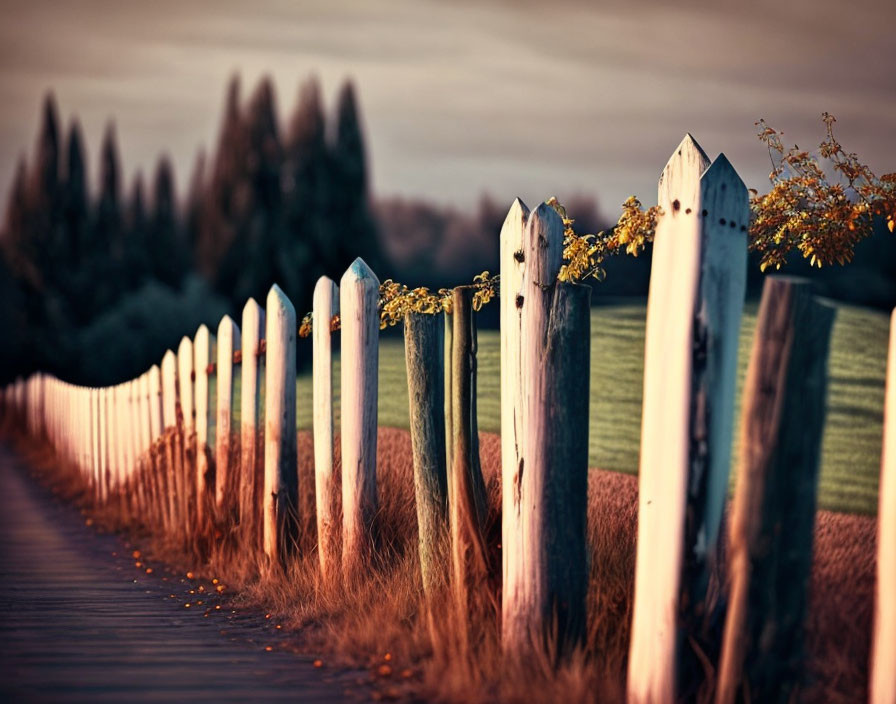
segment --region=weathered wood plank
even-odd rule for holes
[[[869,704],[891,704],[896,701],[896,599],[896,308],[891,317],[885,404],[883,443],[879,492],[877,547],[877,571],[875,608],[869,690]]]
[[[266,303],[265,433],[264,444],[263,547],[271,565],[283,562],[293,550],[297,534],[298,488],[296,423],[296,313],[292,303],[278,286],[274,285],[269,292]]]
[[[720,704],[738,701],[742,696],[755,701],[797,701],[803,674],[803,636],[811,564],[819,464],[826,403],[827,367],[830,335],[835,310],[813,299],[808,281],[772,277],[765,282],[743,394],[739,470],[730,523],[729,580],[731,586],[716,700]]]
[[[342,276],[340,283],[341,360],[341,433],[343,523],[343,571],[348,573],[361,569],[365,559],[369,558],[373,547],[372,522],[377,510],[376,455],[377,441],[378,357],[379,328],[378,303],[379,280],[362,258],[357,258]]]
[[[418,539],[423,586],[429,596],[433,595],[444,576],[439,569],[445,559],[441,553],[447,526],[447,476],[445,447],[444,392],[444,325],[442,316],[409,312],[404,317],[404,335],[409,401],[409,415],[413,460]]]
[[[334,472],[333,388],[331,319],[339,312],[339,293],[337,284],[324,275],[316,283],[313,295],[313,323],[312,334],[313,356],[313,385],[312,389],[316,519],[318,538],[318,551],[321,573],[324,579],[330,580],[339,573],[342,531],[337,502],[339,487]]]
[[[198,525],[203,525],[209,520],[214,499],[215,475],[215,468],[211,458],[211,450],[209,444],[210,429],[213,424],[212,405],[210,399],[209,366],[214,359],[214,338],[205,324],[198,328],[194,341],[195,407],[196,417],[196,494],[197,498],[196,507]]]

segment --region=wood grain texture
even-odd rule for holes
[[[343,532],[343,571],[348,573],[361,569],[373,548],[372,523],[378,506],[376,472],[379,317],[377,311],[379,280],[363,259],[357,258],[344,274],[340,280],[341,358],[341,425]]]
[[[148,382],[148,395],[150,426],[150,441],[155,442],[161,435],[164,428],[163,423],[162,392],[162,388],[161,371],[158,365],[153,365],[150,369],[147,376]]]
[[[215,477],[215,502],[217,513],[220,519],[231,516],[236,506],[236,497],[226,493],[232,490],[231,452],[233,425],[233,353],[241,348],[240,330],[231,317],[224,315],[217,328],[216,374]]]
[[[563,242],[563,224],[559,215],[549,206],[541,203],[528,217],[523,235],[521,254],[525,264],[518,294],[509,292],[519,313],[519,370],[517,375],[513,356],[508,362],[509,373],[514,377],[507,382],[518,386],[512,395],[514,432],[518,460],[510,476],[504,477],[503,493],[509,492],[508,513],[502,524],[508,531],[502,535],[505,576],[503,588],[502,623],[504,651],[524,655],[541,648],[545,606],[549,599],[544,550],[546,545],[544,493],[546,480],[550,476],[549,455],[544,444],[548,437],[545,386],[541,377],[546,373],[543,364],[549,328],[553,285],[560,270]],[[514,330],[517,322],[512,319],[510,329]]]
[[[877,549],[877,571],[869,695],[869,704],[893,704],[896,700],[896,598],[896,309],[891,316],[884,417],[884,429],[879,494]]]
[[[447,476],[445,446],[444,322],[442,316],[408,312],[404,319],[404,340],[408,385],[410,429],[413,457],[414,479],[419,548],[423,585],[428,597],[433,595],[444,576],[439,569],[445,559],[441,552],[447,530]]]
[[[264,479],[262,446],[258,439],[264,411],[261,406],[261,391],[264,380],[264,369],[263,358],[259,353],[265,332],[265,312],[254,299],[250,298],[243,308],[241,322],[242,334],[241,379],[240,475],[239,486],[241,531],[248,536],[249,544],[261,547],[262,534],[261,523]]]
[[[330,323],[333,316],[339,313],[339,292],[337,284],[323,275],[316,283],[313,295],[312,362],[312,383],[315,495],[319,561],[322,576],[328,580],[340,573],[340,555],[342,531],[337,499],[340,488],[334,472],[334,456],[332,334]]]
[[[293,304],[278,286],[274,284],[267,295],[265,337],[266,345],[263,520],[263,551],[272,564],[281,563],[292,553],[296,539],[298,502],[298,479],[296,433],[296,314]]]
[[[808,281],[772,277],[765,282],[743,396],[739,469],[730,525],[729,579],[730,592],[716,702],[727,703],[746,697],[754,701],[787,702],[799,698],[804,656],[803,635],[811,564],[819,464],[826,403],[828,347],[835,309],[814,300]]]
[[[710,161],[690,135],[686,136],[665,166],[658,186],[658,202],[665,214],[658,219],[654,243],[646,329],[639,484],[638,534],[632,632],[628,668],[627,695],[629,703],[672,704],[676,696],[679,593],[684,537],[686,494],[691,446],[692,374],[696,310],[701,268],[701,177]]]

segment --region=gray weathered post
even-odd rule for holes
[[[215,461],[215,502],[219,519],[229,521],[236,506],[235,499],[230,492],[234,491],[231,467],[232,401],[233,391],[233,353],[241,347],[240,327],[228,316],[224,316],[219,324],[217,338],[216,391]]]
[[[719,649],[713,633],[717,630],[718,604],[708,590],[711,575],[718,569],[718,534],[728,485],[737,353],[746,274],[746,232],[749,222],[748,195],[744,185],[723,154],[712,163],[688,134],[668,162],[659,181],[658,202],[663,210],[656,230],[647,317],[639,490],[639,519],[634,608],[628,679],[629,702],[671,702],[680,697],[693,698],[703,673],[690,646],[712,655]]]
[[[808,598],[819,464],[826,403],[827,367],[830,336],[835,310],[814,300],[808,282],[785,278],[769,278],[765,282],[743,396],[739,469],[730,525],[729,577],[730,591],[716,701],[720,704],[737,701],[745,692],[753,701],[790,701],[797,697],[802,675],[804,621]]]
[[[409,398],[409,415],[413,458],[418,537],[423,586],[428,595],[432,594],[444,575],[440,574],[438,567],[441,563],[440,547],[444,544],[447,522],[447,478],[445,445],[444,354],[443,316],[409,312],[404,317],[404,336]]]
[[[376,469],[379,318],[378,312],[379,281],[373,272],[361,258],[357,258],[342,276],[340,283],[341,357],[341,427],[343,526],[343,570],[347,573],[359,570],[372,551],[372,522],[377,509]]]
[[[264,376],[262,349],[265,331],[265,314],[261,306],[251,297],[243,308],[241,322],[242,331],[241,342],[241,403],[239,504],[241,531],[249,546],[257,549],[261,547],[261,510],[263,503],[262,492],[264,476],[259,438],[259,428],[262,421],[261,392]]]
[[[504,523],[510,534],[502,537],[506,571],[508,582],[504,587],[503,630],[505,654],[520,656],[543,651],[553,637],[560,653],[584,634],[587,567],[585,551],[590,345],[590,288],[557,282],[563,245],[563,223],[558,213],[543,203],[526,218],[524,208],[518,201],[511,209],[501,237],[516,238],[525,217],[521,247],[513,252],[504,313],[509,324],[502,342],[502,354],[509,354],[507,383],[516,383],[517,389],[504,388],[505,398],[512,406],[502,412],[513,431],[510,457],[516,459],[503,502],[510,512]]]
[[[884,418],[884,432],[879,491],[876,594],[869,690],[869,704],[891,704],[896,701],[896,669],[893,665],[896,660],[896,308],[891,318]]]
[[[341,527],[336,499],[339,488],[334,472],[332,341],[331,320],[339,311],[339,296],[337,284],[324,275],[317,281],[313,296],[313,325],[312,329],[313,363],[313,433],[316,515],[318,539],[318,551],[321,573],[324,579],[330,579],[339,573],[339,554],[341,539]]]
[[[297,535],[298,489],[296,425],[296,315],[294,306],[278,286],[274,285],[270,290],[266,303],[266,350],[263,527],[263,547],[271,566],[282,562],[293,549]]]

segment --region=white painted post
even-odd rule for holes
[[[628,702],[675,702],[679,697],[692,698],[703,671],[690,647],[679,652],[678,643],[694,641],[700,649],[718,649],[711,623],[719,616],[705,600],[711,571],[716,570],[719,529],[728,483],[738,341],[746,278],[746,232],[749,222],[748,192],[723,154],[712,165],[692,136],[687,135],[668,162],[659,181],[658,201],[664,213],[657,224],[648,304],[639,482],[639,518],[634,610],[628,674]]]
[[[180,504],[181,491],[178,474],[178,442],[175,436],[177,432],[177,361],[175,355],[171,350],[167,350],[163,357],[161,366],[162,404],[162,427],[165,434],[165,464],[162,485],[166,487],[168,520],[167,525],[168,531],[173,531],[176,525],[178,508]]]
[[[147,375],[147,395],[149,410],[150,443],[154,443],[161,435],[163,430],[162,417],[161,374],[159,365],[153,365],[150,369]]]
[[[341,426],[343,525],[343,567],[345,572],[357,571],[372,550],[372,521],[377,509],[376,461],[377,435],[378,365],[379,321],[378,310],[379,280],[362,258],[357,258],[340,279],[341,359]]]
[[[177,371],[176,369],[177,363],[175,355],[169,348],[163,356],[161,368],[162,384],[162,429],[166,430],[176,425],[177,387],[176,388],[177,376]]]
[[[266,350],[264,468],[263,539],[264,551],[272,565],[282,561],[292,551],[297,534],[298,488],[296,427],[296,315],[294,306],[278,286],[273,285],[268,295],[266,305]]]
[[[528,207],[517,197],[511,206],[503,224],[500,235],[500,322],[501,370],[502,542],[503,597],[502,602],[502,637],[505,650],[513,644],[515,612],[519,605],[509,594],[520,589],[524,577],[521,560],[521,518],[517,502],[514,498],[514,489],[519,483],[519,461],[522,454],[522,397],[523,382],[520,364],[522,306],[518,304],[523,293],[523,275],[527,264],[523,250],[524,234],[530,213]],[[545,277],[557,275],[552,269],[559,264],[552,249],[551,258],[539,260],[543,269],[551,268],[551,273],[544,272]]]
[[[313,322],[312,333],[313,355],[313,424],[316,510],[319,556],[321,573],[325,579],[330,579],[337,573],[341,528],[335,502],[338,488],[333,471],[333,422],[332,335],[329,321],[339,312],[339,296],[337,284],[324,275],[317,281],[313,296]]]
[[[240,329],[229,316],[224,316],[218,326],[216,376],[216,415],[217,419],[215,431],[215,500],[219,513],[225,511],[228,518],[235,507],[235,498],[229,493],[233,491],[230,465],[231,461],[232,405],[233,381],[233,353],[241,347]]]
[[[189,473],[190,457],[195,455],[195,428],[193,406],[194,401],[193,372],[194,356],[192,339],[183,336],[178,348],[178,398],[182,421],[181,452],[177,453],[177,480],[181,495],[179,500],[181,517],[185,528],[191,524],[191,506],[195,500],[194,494],[195,478]]]
[[[891,321],[884,417],[884,430],[879,493],[877,548],[877,573],[874,620],[869,689],[869,704],[893,704],[896,700],[896,598],[896,309],[893,310]]]
[[[254,299],[250,298],[242,310],[241,369],[241,403],[239,504],[241,530],[252,547],[261,546],[261,532],[260,520],[263,503],[262,493],[263,473],[260,469],[260,455],[258,432],[262,420],[261,405],[261,388],[264,378],[263,358],[260,354],[265,332],[265,312]]]
[[[199,525],[203,525],[208,517],[209,504],[213,500],[214,484],[214,468],[210,464],[209,431],[214,421],[210,417],[211,405],[209,397],[209,366],[213,360],[214,337],[210,335],[208,327],[202,324],[197,331],[194,342],[195,395],[196,415],[196,472],[197,518]]]

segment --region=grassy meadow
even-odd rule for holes
[[[822,508],[852,513],[875,514],[877,507],[877,492],[882,433],[882,420],[888,327],[888,316],[878,312],[849,306],[838,306],[830,356],[828,409],[823,448],[819,503]],[[634,474],[638,467],[645,321],[646,309],[642,303],[597,307],[592,310],[589,464],[594,467]],[[381,339],[379,378],[379,425],[408,429],[408,403],[403,344],[400,335],[386,335]],[[494,329],[479,331],[478,373],[478,406],[480,430],[500,433],[500,379],[499,334]],[[748,362],[757,305],[747,305],[741,332],[738,375],[737,414],[739,418],[740,396]],[[298,428],[311,428],[311,370],[298,377]],[[334,363],[338,420],[338,358]],[[736,458],[738,435],[736,424],[733,452]],[[299,345],[310,344],[310,340],[299,340]]]

